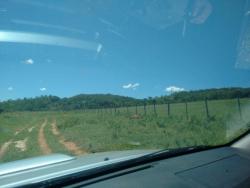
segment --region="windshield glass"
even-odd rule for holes
[[[200,145],[215,146],[228,143],[249,129],[250,121],[250,5],[247,0],[101,0],[1,0],[0,5],[0,145],[0,163],[19,159],[56,153],[75,155],[82,155],[107,151],[140,150],[156,150]]]

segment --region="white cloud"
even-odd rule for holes
[[[42,92],[48,90],[45,88],[40,88],[40,92],[41,90]]]
[[[33,65],[34,64],[34,60],[30,58],[28,59],[26,59],[23,63],[27,65]]]
[[[13,91],[14,88],[11,86],[7,88],[9,92],[10,91]]]
[[[169,86],[171,87],[167,87],[165,90],[166,92],[173,93],[184,91],[186,90],[183,88],[178,87],[174,86]]]
[[[127,84],[129,85],[125,85],[121,86],[125,89],[128,89],[132,87],[132,84]]]
[[[140,84],[138,83],[136,83],[131,87],[135,88],[140,86]]]
[[[135,84],[130,83],[126,85],[121,86],[124,88],[122,89],[131,89],[135,90],[141,85],[138,83],[133,83]]]

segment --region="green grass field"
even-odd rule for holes
[[[238,105],[237,100],[220,100],[208,102],[209,118],[207,115],[204,101],[188,103],[186,112],[186,105],[182,103],[171,104],[169,114],[167,105],[157,105],[154,112],[154,106],[147,106],[145,112],[143,107],[135,107],[112,109],[60,112],[26,112],[4,113],[0,114],[0,162],[4,162],[52,153],[63,153],[73,155],[77,155],[96,152],[121,150],[140,149],[154,149],[173,148],[197,145],[218,145],[226,143],[239,135],[249,127],[250,121],[250,99],[241,99],[241,116]]]

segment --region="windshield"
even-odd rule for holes
[[[140,150],[156,150],[200,145],[215,146],[228,143],[248,130],[250,122],[250,5],[247,0],[101,0],[1,0],[0,7],[0,162],[4,162],[55,153],[82,155],[107,151]]]

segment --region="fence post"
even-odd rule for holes
[[[138,108],[136,103],[136,116],[138,113]]]
[[[209,115],[208,102],[207,103],[208,99],[206,97],[205,99],[205,106],[207,119],[209,119],[210,115]]]
[[[146,108],[146,102],[144,102],[144,115],[148,114],[147,113]]]
[[[168,112],[167,111],[169,117],[170,115],[170,103],[168,101],[167,106],[167,110]]]
[[[186,117],[187,121],[188,119],[188,104],[189,103],[185,102],[186,115]]]
[[[154,114],[157,114],[156,109],[156,100],[153,101]]]
[[[238,97],[237,99],[238,107],[240,118],[241,120],[242,118],[242,114],[241,107],[240,98]]]

